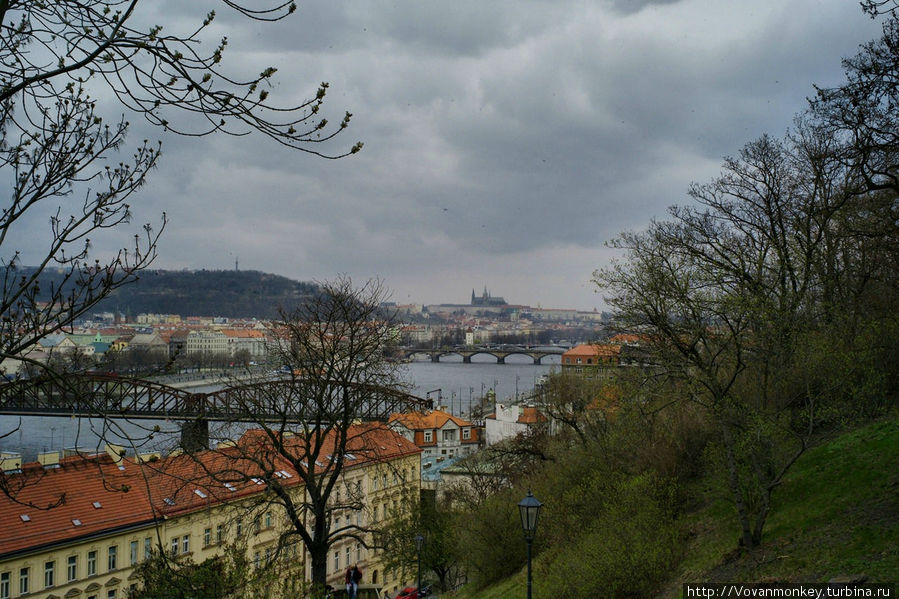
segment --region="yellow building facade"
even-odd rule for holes
[[[25,465],[3,473],[14,499],[0,495],[0,599],[121,599],[137,588],[136,567],[156,550],[198,563],[220,554],[227,544],[242,543],[253,567],[272,567],[282,583],[300,589],[311,576],[311,560],[298,535],[289,535],[292,526],[283,507],[267,498],[265,484],[250,481],[246,485],[177,479],[175,460],[186,461],[185,455],[143,461],[138,458],[123,458],[116,447],[107,453],[75,456]],[[331,530],[350,525],[375,529],[420,497],[419,449],[385,428],[391,450],[371,460],[359,457],[347,462],[332,495]],[[382,550],[367,549],[362,542],[348,537],[329,547],[328,582],[341,588],[347,568],[357,563],[364,573],[363,582],[374,583],[391,592],[407,584],[384,570],[381,562]],[[295,497],[306,492],[296,473],[287,468],[277,472]],[[354,494],[353,509],[343,508],[349,495]]]

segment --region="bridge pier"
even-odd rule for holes
[[[209,447],[209,431],[208,420],[201,418],[197,418],[199,419],[184,421],[181,426],[181,446],[185,452],[192,453]]]
[[[498,356],[497,359],[497,364],[505,364],[505,356]]]
[[[430,356],[431,362],[434,363],[439,363],[439,354],[435,353],[432,353]]]
[[[533,364],[536,365],[540,365],[542,362],[542,356],[534,356],[533,359]]]
[[[463,363],[468,364],[472,363],[471,362],[471,355],[463,355]]]

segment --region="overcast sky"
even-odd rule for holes
[[[166,212],[170,219],[155,267],[224,269],[265,270],[300,280],[327,279],[344,272],[356,279],[382,277],[398,303],[461,303],[485,286],[514,303],[563,308],[602,309],[602,299],[590,281],[592,270],[607,264],[609,253],[602,244],[623,230],[638,229],[676,203],[685,203],[688,183],[708,180],[718,172],[722,159],[765,132],[781,137],[817,84],[831,86],[842,81],[841,58],[856,53],[859,44],[877,36],[880,25],[862,14],[855,0],[553,1],[300,1],[298,13],[275,25],[244,24],[220,4],[172,1],[143,3],[170,32],[184,31],[212,6],[220,14],[215,32],[229,35],[226,63],[238,71],[257,73],[270,64],[279,68],[270,99],[287,104],[313,95],[320,80],[331,83],[325,110],[336,123],[347,109],[355,116],[334,150],[364,141],[362,153],[333,162],[286,150],[262,138],[188,139],[164,136],[162,163],[135,201],[135,226]]]

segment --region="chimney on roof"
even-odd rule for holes
[[[21,468],[22,461],[21,454],[14,452],[0,452],[0,470],[6,471],[15,470]]]
[[[96,454],[96,450],[86,448],[71,447],[73,448],[65,448],[62,450],[63,458],[67,458],[75,456],[87,456]]]
[[[161,457],[161,452],[148,452],[150,453],[138,454],[136,457],[138,463],[154,462],[159,460]]]
[[[110,443],[106,443],[105,448],[106,453],[112,458],[113,462],[117,464],[121,462],[125,454],[125,449],[123,446]]]
[[[51,451],[37,454],[37,461],[44,467],[51,467],[59,464],[60,456],[58,451]]]

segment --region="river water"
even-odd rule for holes
[[[558,356],[545,357],[541,365],[534,365],[530,357],[517,355],[508,356],[505,364],[497,364],[494,357],[483,355],[473,355],[471,364],[463,364],[461,356],[442,356],[441,362],[417,361],[402,365],[403,376],[411,385],[413,395],[434,400],[435,405],[442,405],[456,415],[468,416],[471,407],[488,390],[495,388],[498,400],[528,396],[539,378],[558,366],[560,360]],[[141,439],[139,451],[165,450],[171,447],[179,429],[176,421],[144,421],[136,423],[127,421],[64,417],[32,417],[0,416],[0,451],[21,453],[26,461],[34,460],[38,452],[77,447],[91,451],[102,449],[104,439],[130,447],[130,440]],[[160,426],[160,432],[147,439],[154,426]]]

